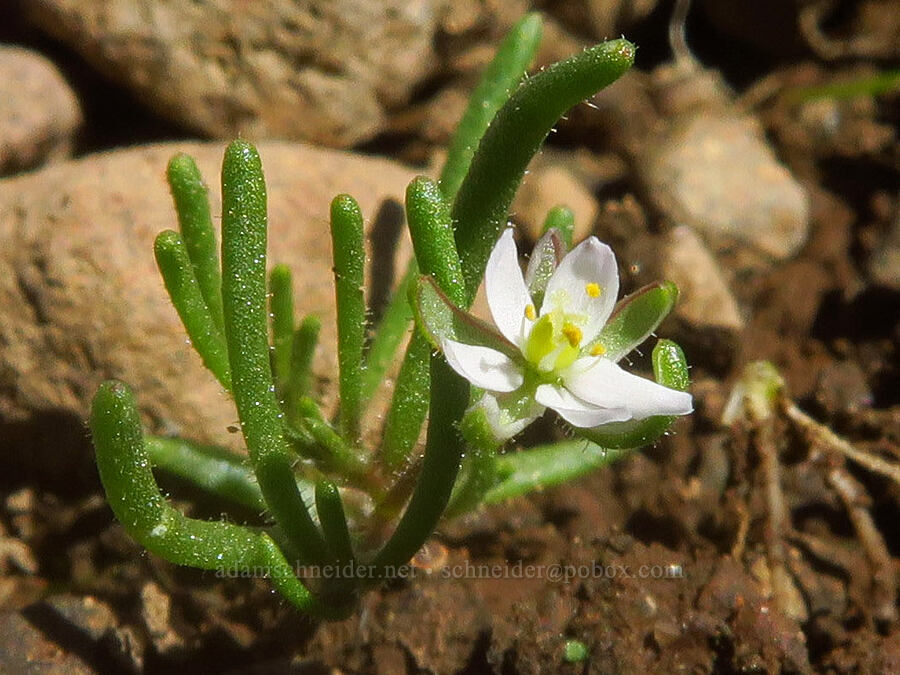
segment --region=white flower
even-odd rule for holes
[[[611,423],[642,420],[656,415],[682,415],[692,412],[692,397],[686,392],[673,390],[623,370],[617,363],[624,353],[610,353],[598,337],[614,310],[619,284],[615,257],[610,248],[592,236],[580,244],[560,261],[546,281],[542,303],[537,307],[528,286],[533,287],[541,260],[537,248],[527,271],[528,285],[520,269],[512,229],[506,229],[493,249],[485,270],[485,288],[490,312],[500,333],[510,344],[506,353],[485,345],[467,344],[443,336],[439,343],[450,367],[486,393],[478,403],[498,439],[510,438],[550,407],[575,428],[592,428]]]

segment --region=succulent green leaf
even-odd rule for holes
[[[456,241],[467,289],[467,306],[474,299],[490,252],[506,223],[510,205],[529,162],[562,114],[615,80],[631,66],[634,60],[635,46],[623,39],[606,42],[588,49],[571,58],[556,64],[525,80],[497,113],[483,137],[466,176],[457,194],[452,211],[453,219],[457,226]]]
[[[225,339],[217,326],[201,293],[199,285],[193,271],[186,247],[180,235],[172,230],[160,232],[155,241],[155,253],[157,264],[163,278],[166,289],[193,345],[207,367],[226,390],[231,390],[231,376]]]
[[[443,194],[452,201],[468,170],[479,142],[500,107],[505,103],[516,86],[523,78],[539,46],[541,35],[541,21],[539,13],[529,13],[513,26],[500,46],[493,60],[484,73],[478,86],[471,96],[467,108],[460,121],[449,146],[448,153],[439,181]]]
[[[193,159],[185,154],[177,154],[170,160],[167,170],[167,177],[178,217],[180,230],[203,298],[218,329],[223,330],[223,316],[219,262],[215,232],[212,221],[207,188]]]
[[[362,407],[362,377],[366,322],[364,291],[364,273],[365,259],[363,217],[357,202],[350,195],[339,195],[331,203],[331,227],[336,299],[341,430],[344,437],[354,443],[358,442]]]
[[[411,336],[395,385],[392,400],[385,421],[380,457],[385,466],[391,469],[402,467],[418,441],[421,429],[428,411],[429,401],[428,397],[431,384],[429,366],[431,347],[423,335],[417,332]]]
[[[211,570],[246,569],[266,569],[273,583],[298,609],[315,614],[331,614],[330,609],[321,606],[297,578],[281,551],[268,536],[234,524],[218,521],[210,522],[186,517],[170,505],[161,494],[152,473],[150,459],[143,439],[139,416],[132,393],[123,383],[113,381],[102,384],[94,398],[91,417],[91,428],[100,476],[111,508],[128,533],[148,550],[176,564]]]
[[[294,332],[294,305],[291,270],[285,265],[281,264],[274,267],[271,272],[269,280],[269,307],[272,329],[273,355],[272,363],[276,387],[278,394],[283,395],[290,377]]]
[[[222,172],[223,216],[222,253],[224,320],[232,376],[233,394],[245,439],[259,484],[269,509],[288,538],[303,556],[303,562],[321,564],[329,560],[329,551],[298,490],[293,475],[291,453],[283,432],[282,412],[275,395],[270,362],[266,294],[266,189],[259,156],[255,148],[247,141],[234,141],[226,150]]]

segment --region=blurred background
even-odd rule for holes
[[[627,1],[367,0],[5,0],[0,7],[0,672],[396,672],[722,672],[768,671],[893,672],[900,670],[900,631],[897,620],[900,483],[847,462],[779,418],[774,451],[755,445],[755,430],[729,428],[720,419],[729,391],[746,363],[770,359],[785,377],[791,398],[828,428],[893,466],[900,465],[900,4],[893,0]],[[547,210],[562,203],[576,213],[576,240],[594,233],[615,248],[626,293],[661,277],[677,282],[683,298],[659,334],[681,342],[693,367],[696,413],[663,442],[577,483],[447,524],[434,544],[449,561],[683,565],[686,579],[585,579],[569,582],[421,578],[398,582],[364,599],[357,617],[317,628],[285,607],[259,581],[217,579],[149,557],[117,527],[103,499],[83,421],[98,382],[119,376],[135,388],[148,428],[239,448],[233,410],[189,348],[154,267],[151,240],[175,221],[164,180],[165,161],[178,150],[196,155],[218,206],[217,172],[225,141],[239,136],[259,143],[269,183],[272,259],[292,265],[299,297],[327,320],[317,367],[319,394],[333,400],[330,255],[324,235],[329,199],[343,191],[360,199],[370,232],[372,298],[383,297],[409,247],[394,247],[404,186],[417,172],[435,175],[466,101],[506,31],[527,11],[540,11],[545,29],[535,68],[545,67],[605,38],[625,36],[639,46],[634,70],[562,119],[528,173],[510,215],[522,244],[535,241]],[[180,507],[197,516],[220,517],[223,508],[182,484],[168,482]],[[567,637],[585,642],[591,657],[576,665],[562,662]],[[529,432],[528,443],[562,436],[550,418]],[[771,515],[779,493],[786,524],[773,535]],[[255,521],[260,515],[233,511],[228,518]]]

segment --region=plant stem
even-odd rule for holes
[[[440,356],[431,356],[431,417],[422,468],[415,490],[405,511],[393,534],[373,561],[381,576],[406,563],[424,543],[434,530],[449,500],[459,467],[464,442],[454,428],[467,406],[469,389],[468,383],[454,374],[452,370]]]

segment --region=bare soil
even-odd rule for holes
[[[900,291],[871,282],[866,266],[897,216],[900,161],[897,139],[898,93],[835,104],[841,121],[827,139],[815,135],[783,97],[762,97],[754,108],[779,159],[794,171],[812,196],[810,239],[796,258],[733,286],[750,319],[725,361],[695,350],[692,359],[696,412],[659,443],[573,484],[521,499],[445,524],[416,566],[414,578],[396,581],[361,598],[358,613],[343,622],[318,625],[294,613],[262,580],[230,579],[170,565],[142,551],[115,522],[103,498],[82,421],[48,415],[0,431],[9,449],[0,456],[0,670],[58,672],[401,673],[900,672],[897,580],[900,551],[900,484],[844,458],[779,414],[769,427],[744,421],[727,428],[720,421],[726,399],[744,364],[765,358],[777,365],[797,406],[856,447],[900,467]],[[890,67],[890,59],[861,56],[825,61],[808,47],[759,53],[754,63],[736,62],[728,47],[732,40],[705,19],[697,19],[698,53],[744,93],[751,82],[822,84],[848,72],[871,73]],[[219,517],[222,508],[183,484],[163,480],[177,502],[193,515]],[[141,110],[132,137],[114,128],[111,145],[178,132]],[[652,222],[653,214],[627,176],[596,196],[614,203],[635,199]],[[421,151],[421,140],[390,137],[372,146],[402,158]],[[579,131],[563,128],[554,142],[559,153],[576,152]],[[568,638],[586,644],[588,660],[567,664],[563,657]],[[657,12],[638,28],[641,35],[661,40],[665,18]],[[527,440],[559,436],[562,429],[545,420]],[[497,578],[481,566],[496,565],[508,575],[529,573],[538,578]],[[109,86],[83,75],[91,94],[101,98]],[[116,93],[118,110],[131,113],[140,107]],[[90,129],[90,149],[104,145],[99,127]],[[856,25],[833,16],[835,35]],[[255,520],[257,514],[229,512],[230,519]],[[786,517],[779,525],[773,517],[780,504]]]

